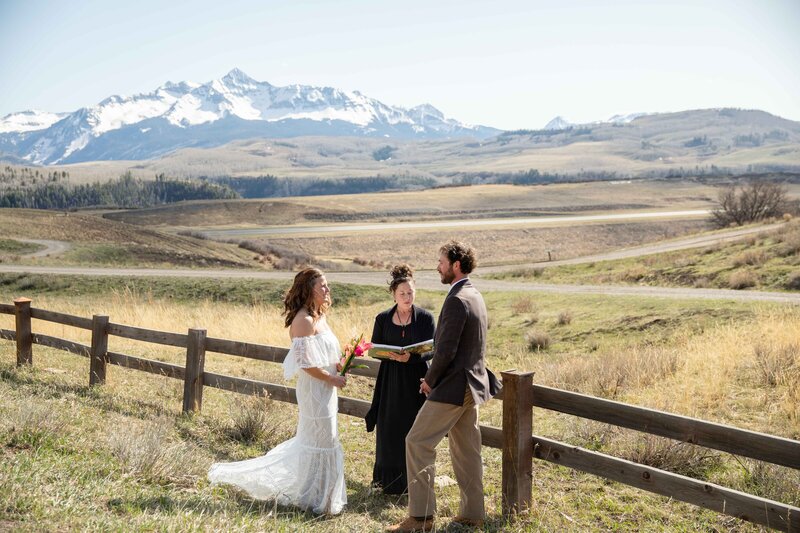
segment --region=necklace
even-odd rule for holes
[[[410,324],[412,317],[412,311],[409,311],[408,317],[405,320],[401,319],[399,308],[396,310],[396,314],[398,322],[401,327],[401,337],[404,338],[405,336],[405,328]]]

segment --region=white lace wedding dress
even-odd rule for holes
[[[234,485],[258,500],[276,500],[279,504],[292,505],[318,513],[338,514],[346,503],[343,450],[338,439],[337,419],[338,403],[336,388],[307,374],[301,368],[322,367],[332,374],[340,357],[340,345],[332,332],[328,331],[312,336],[295,338],[283,364],[285,378],[290,379],[297,374],[297,396],[299,412],[296,436],[280,444],[261,457],[234,463],[216,463],[211,466],[208,477],[212,484],[221,483]]]

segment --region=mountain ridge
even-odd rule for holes
[[[425,139],[465,137],[486,138],[502,131],[488,126],[474,126],[451,119],[428,103],[408,109],[385,104],[355,91],[345,91],[330,87],[317,87],[297,84],[281,87],[253,79],[237,67],[224,76],[203,84],[168,81],[151,92],[129,96],[111,95],[96,105],[61,115],[43,112],[13,113],[0,120],[0,150],[34,164],[75,163],[102,159],[109,160],[127,159],[134,153],[136,159],[148,159],[188,146],[209,147],[249,136],[284,137],[315,135],[383,137],[406,139]],[[212,138],[207,132],[214,132],[218,137]],[[242,121],[257,123],[245,125]]]

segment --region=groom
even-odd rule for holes
[[[485,517],[481,455],[481,438],[478,422],[478,406],[488,400],[499,391],[499,385],[485,367],[485,354],[487,327],[487,311],[482,297],[467,277],[476,265],[475,252],[468,244],[452,241],[441,247],[438,268],[442,283],[450,285],[450,290],[443,304],[436,329],[434,343],[434,355],[425,377],[421,382],[420,390],[427,398],[406,438],[406,454],[409,500],[409,516],[402,522],[386,529],[394,532],[429,531],[433,528],[436,506],[434,488],[436,446],[447,433],[451,458],[460,491],[460,510],[454,522],[462,525],[481,528]]]

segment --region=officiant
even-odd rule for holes
[[[387,494],[399,495],[407,492],[405,438],[426,398],[419,391],[420,380],[425,376],[428,368],[425,358],[419,355],[404,352],[398,355],[391,354],[381,363],[375,386],[371,407],[365,418],[368,431],[376,430],[376,451],[372,485]],[[393,267],[390,272],[389,289],[396,304],[376,316],[371,341],[375,343],[404,346],[433,339],[435,322],[430,312],[415,305],[415,284],[412,268],[405,263]]]

